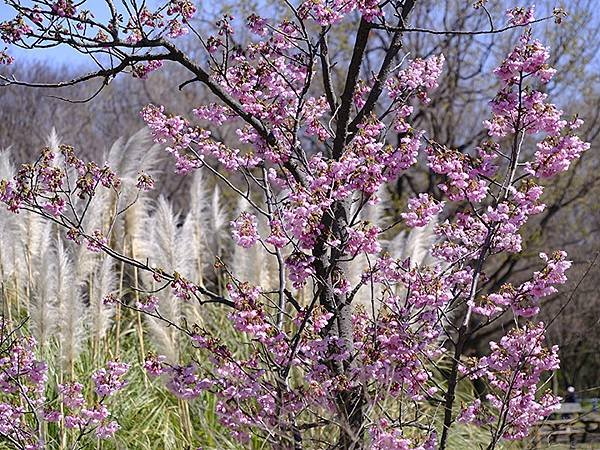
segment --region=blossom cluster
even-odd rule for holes
[[[72,147],[61,144],[57,153],[48,147],[44,148],[35,164],[22,164],[14,180],[0,180],[0,201],[6,204],[10,211],[17,212],[26,205],[39,209],[54,217],[63,213],[70,199],[69,195],[84,199],[93,197],[99,186],[109,189],[119,189],[121,182],[114,172],[106,165],[101,167],[93,162],[85,162],[76,156]],[[76,177],[72,182],[74,186],[70,190],[65,166],[75,171]]]
[[[509,23],[513,25],[525,25],[530,23],[534,21],[535,17],[535,5],[527,7],[515,7],[506,11],[506,13]]]
[[[143,109],[142,116],[152,131],[155,141],[168,144],[167,150],[175,156],[177,171],[185,173],[204,164],[193,155],[214,157],[226,169],[232,171],[246,170],[261,164],[285,164],[293,151],[289,144],[291,138],[289,134],[291,118],[299,113],[307,136],[315,136],[322,141],[330,139],[326,124],[321,121],[328,107],[325,97],[308,97],[302,104],[292,92],[301,90],[307,79],[305,67],[294,52],[289,40],[300,33],[297,26],[287,21],[275,26],[254,18],[248,21],[258,30],[261,41],[249,44],[246,52],[234,54],[224,73],[218,72],[214,74],[222,89],[239,103],[245,112],[253,115],[267,125],[277,145],[273,146],[256,129],[244,124],[236,132],[241,144],[250,144],[253,150],[244,154],[239,150],[213,139],[209,131],[194,125],[185,118],[166,114],[163,107],[150,105]],[[316,154],[307,159],[308,170],[301,181],[286,169],[274,175],[270,182],[290,187],[290,192],[273,223],[281,224],[303,249],[311,248],[321,229],[321,220],[332,203],[350,197],[359,189],[375,203],[377,190],[385,183],[394,180],[400,173],[416,163],[423,132],[409,130],[396,147],[384,144],[386,125],[373,116],[369,116],[361,123],[357,124],[357,132],[339,160],[331,160],[322,154]],[[426,60],[415,60],[386,86],[397,107],[397,121],[406,119],[412,109],[406,104],[413,95],[424,101],[428,92],[435,88],[443,66],[443,57],[433,57]],[[232,112],[230,108],[216,104],[195,107],[194,112],[197,118],[218,125],[231,120]],[[249,248],[258,238],[246,216],[232,222],[232,233],[237,243]],[[288,240],[278,231],[278,238],[266,239],[267,244],[281,245]],[[235,33],[230,25],[222,33]]]
[[[100,369],[93,374],[92,378],[99,401],[87,402],[84,397],[84,385],[75,381],[63,383],[58,386],[58,401],[60,406],[46,396],[50,390],[47,364],[36,358],[37,344],[33,338],[20,335],[18,331],[8,330],[9,322],[3,317],[0,332],[2,339],[0,362],[0,436],[29,450],[45,449],[45,437],[41,427],[43,423],[58,423],[66,429],[77,429],[77,433],[94,433],[100,439],[112,438],[120,426],[113,420],[107,407],[103,402],[104,398],[115,394],[127,384],[122,380],[130,365],[110,361],[105,369]]]
[[[434,250],[435,255],[451,263],[467,256],[479,257],[482,248],[491,253],[507,252],[516,253],[521,250],[522,242],[520,231],[530,216],[541,213],[546,207],[540,200],[544,189],[536,182],[536,178],[548,178],[568,169],[571,163],[589,148],[589,143],[584,142],[573,133],[581,124],[579,118],[569,121],[562,118],[562,112],[555,105],[546,102],[547,95],[524,83],[534,78],[541,83],[547,83],[556,71],[547,64],[549,56],[548,50],[527,31],[521,38],[519,44],[494,72],[501,81],[500,90],[491,103],[492,117],[484,123],[492,140],[486,142],[480,147],[476,158],[439,146],[427,147],[429,166],[435,173],[445,176],[445,181],[438,186],[452,201],[467,200],[473,204],[484,201],[490,190],[491,182],[500,164],[499,158],[506,155],[500,151],[500,139],[516,135],[510,152],[512,161],[509,174],[492,204],[483,205],[477,215],[460,212],[454,222],[446,221],[437,228],[437,234],[442,238]],[[534,136],[541,133],[545,135],[537,144],[537,149],[532,160],[528,161],[522,159],[522,139],[526,135]],[[488,304],[487,313],[499,308],[500,303],[489,303],[490,297],[484,302]]]
[[[232,230],[232,235],[236,244],[242,247],[247,248],[251,247],[256,244],[259,238],[258,233],[256,218],[254,215],[247,212],[242,212],[238,218],[230,223]]]
[[[321,1],[315,0],[305,0],[301,5],[299,9],[300,14],[309,16],[319,24],[323,26],[327,26],[339,23],[348,14],[357,9],[366,21],[372,22],[385,15],[377,0],[352,0],[348,1],[334,0]]]
[[[540,398],[537,394],[538,386],[544,373],[557,369],[559,365],[556,345],[549,349],[543,346],[545,327],[542,322],[536,324],[529,324],[520,329],[513,329],[498,342],[490,342],[491,354],[481,358],[471,367],[461,366],[461,370],[471,379],[485,378],[490,386],[490,393],[486,395],[487,404],[483,405],[479,400],[468,406],[460,413],[459,420],[468,423],[481,423],[490,422],[490,417],[505,417],[504,424],[499,433],[504,439],[517,440],[526,437],[535,423],[560,407],[560,398],[546,392]]]
[[[2,339],[2,352],[0,356],[0,436],[13,442],[24,442],[32,449],[39,449],[43,448],[42,436],[38,436],[35,424],[30,419],[32,413],[45,413],[44,409],[46,401],[45,394],[48,377],[46,364],[36,358],[34,353],[36,344],[35,339],[24,337],[15,338],[10,341],[5,339],[9,337],[8,323],[3,316],[0,332]]]
[[[557,251],[550,257],[544,253],[539,254],[541,258],[545,263],[545,267],[540,271],[534,272],[532,278],[516,287],[509,283],[502,285],[498,292],[489,294],[476,299],[472,303],[473,311],[484,316],[492,317],[502,313],[510,307],[515,315],[529,318],[538,314],[540,307],[540,299],[557,292],[556,286],[567,282],[565,272],[571,267],[571,261],[566,260],[567,254],[563,251]]]
[[[97,394],[102,397],[113,395],[125,387],[127,382],[121,378],[126,374],[129,369],[129,364],[111,361],[107,365],[107,369],[100,369],[93,374],[92,379],[95,385],[95,389]]]
[[[427,225],[431,219],[440,213],[443,207],[443,202],[437,201],[428,194],[419,194],[418,197],[412,198],[408,201],[408,212],[400,214],[409,227],[422,227]]]
[[[548,178],[568,169],[571,162],[579,157],[585,150],[589,149],[589,145],[574,134],[576,129],[583,123],[578,119],[568,121],[562,118],[562,112],[553,104],[545,102],[548,95],[534,89],[523,89],[523,79],[534,77],[541,83],[548,83],[557,70],[548,65],[549,52],[539,41],[533,40],[530,33],[524,33],[519,44],[494,72],[503,83],[503,87],[491,103],[493,114],[491,120],[484,122],[491,136],[503,137],[510,133],[545,134],[544,139],[537,144],[537,150],[533,161],[527,163],[528,172],[538,177]]]
[[[410,62],[406,68],[399,71],[395,77],[391,78],[388,82],[389,97],[394,100],[404,100],[411,95],[415,95],[422,103],[427,104],[430,100],[427,93],[438,86],[438,79],[442,72],[445,59],[443,55],[437,55],[424,60],[422,59],[416,59]],[[400,117],[405,117],[408,109],[400,107],[399,111]]]
[[[259,300],[260,292],[260,288],[251,286],[247,283],[236,286],[229,284],[227,288],[231,298],[235,303],[235,311],[228,316],[237,330],[251,335],[259,340],[264,341],[268,338],[268,333],[273,327],[268,323],[266,315]]]
[[[110,413],[107,407],[103,403],[89,404],[86,402],[82,393],[84,387],[81,383],[75,382],[70,382],[59,385],[59,391],[64,408],[65,413],[63,418],[58,412],[52,415],[52,421],[57,422],[62,419],[66,429],[89,430],[95,430],[96,437],[103,439],[113,437],[120,427],[116,421],[111,419]]]
[[[401,429],[395,428],[391,425],[389,420],[385,419],[381,419],[378,423],[371,427],[369,431],[372,441],[371,449],[376,450],[386,450],[390,449],[405,450],[435,450],[437,447],[437,436],[435,432],[431,433],[422,444],[417,445],[403,433]]]

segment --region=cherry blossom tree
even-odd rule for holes
[[[46,147],[34,163],[22,165],[16,177],[0,183],[0,199],[11,212],[32,211],[65,228],[67,238],[152,274],[162,289],[172,289],[178,301],[225,308],[240,341],[226,342],[215,332],[194,324],[178,324],[164,317],[153,294],[135,304],[109,295],[106,300],[137,310],[180,330],[199,351],[185,363],[150,354],[145,365],[150,374],[162,377],[173,394],[190,401],[207,391],[216,395],[219,420],[242,443],[256,435],[275,448],[445,449],[456,422],[470,423],[489,431],[489,449],[495,449],[501,439],[524,439],[536,423],[557,408],[560,399],[540,386],[558,366],[557,348],[544,346],[546,324],[536,320],[541,301],[565,282],[570,262],[563,251],[542,254],[539,269],[519,285],[506,283],[495,293],[485,293],[480,286],[495,255],[521,252],[521,229],[530,217],[544,211],[542,181],[565,171],[589,146],[576,135],[581,119],[565,117],[542,90],[556,71],[548,65],[550,51],[534,38],[535,23],[551,18],[560,23],[565,13],[557,8],[550,17],[535,19],[533,7],[513,7],[498,26],[480,0],[474,6],[490,19],[489,30],[431,30],[409,26],[414,0],[283,2],[289,18],[277,21],[251,14],[244,24],[227,14],[217,22],[214,35],[201,34],[193,24],[198,8],[189,0],[171,0],[155,8],[133,1],[105,2],[105,12],[87,10],[85,1],[6,0],[17,15],[0,25],[1,38],[12,47],[39,48],[66,45],[91,56],[98,70],[51,86],[4,76],[3,83],[33,87],[61,87],[98,80],[100,89],[121,73],[142,79],[168,62],[183,66],[191,76],[179,89],[200,83],[214,95],[214,103],[195,105],[191,117],[172,115],[161,105],[148,105],[140,112],[153,136],[174,158],[178,174],[204,170],[243,200],[246,209],[231,224],[232,239],[245,250],[259,245],[277,262],[277,290],[251,284],[224,266],[228,281],[225,292],[216,292],[176,271],[134,258],[110,243],[111,228],[86,230],[84,218],[99,191],[109,190],[120,200],[109,223],[113,223],[133,205],[121,193],[120,175],[107,166],[82,160],[73,148],[63,144],[57,153]],[[489,139],[466,153],[441,145],[410,124],[415,105],[426,106],[444,71],[444,56],[401,55],[403,36],[409,33],[490,34],[513,29],[523,31],[520,38],[494,71],[499,91],[491,101],[489,117],[483,123]],[[405,212],[386,228],[368,220],[366,211],[382,201],[383,188],[419,163],[441,178],[442,202],[423,192],[408,201]],[[436,236],[429,265],[388,254],[383,236],[395,227],[418,228],[433,224]],[[489,355],[473,360],[464,357],[465,346],[473,334],[505,317],[514,317],[514,327],[490,347]],[[333,59],[327,43],[332,29],[355,26],[354,42],[347,61]],[[97,375],[98,395],[109,395],[121,388],[125,366],[115,364]],[[456,404],[457,387],[476,379],[485,381],[488,395],[465,406]],[[365,53],[375,35],[385,42],[376,72],[365,71]],[[235,123],[237,146],[216,139],[207,127]],[[178,43],[187,34],[203,51],[202,56],[187,54]],[[137,184],[140,194],[154,187],[152,178],[141,171]],[[339,87],[331,76],[334,64],[346,68]],[[11,63],[10,48],[2,53],[2,63]],[[77,398],[76,386],[67,386],[70,398]],[[24,412],[13,406],[11,414],[22,419]],[[445,214],[449,203],[457,213]],[[356,300],[367,293],[368,304]]]

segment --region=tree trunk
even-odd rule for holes
[[[337,448],[345,450],[360,450],[365,449],[364,434],[364,410],[363,410],[365,398],[362,388],[360,386],[339,394],[337,399],[338,407],[340,409],[342,417],[342,423],[340,429],[340,435]]]

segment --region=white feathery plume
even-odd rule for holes
[[[147,195],[140,194],[139,198],[137,200],[124,214],[123,221],[122,233],[129,241],[129,251],[131,252],[131,256],[137,259],[140,255],[140,249],[143,245],[143,241],[147,240],[149,237],[146,230],[142,227],[147,223],[151,201]]]
[[[129,183],[135,184],[140,170],[151,174],[157,170],[157,165],[161,158],[162,153],[158,145],[153,145],[148,129],[143,128],[126,141],[122,137],[117,140],[105,156],[108,166],[117,174],[122,181]]]
[[[276,290],[279,282],[277,257],[269,253],[261,243],[257,243],[249,248],[244,248],[235,244],[232,254],[229,266],[231,271],[234,276],[242,281],[246,281],[256,286],[261,286],[263,291],[270,290]],[[267,236],[270,232],[266,218],[262,215],[258,215],[257,219],[258,225],[258,231],[260,236]],[[247,200],[240,198],[237,205],[236,212],[236,216],[245,211],[252,212],[251,204]],[[262,206],[266,209],[265,205]]]
[[[437,217],[433,217],[426,226],[413,228],[409,231],[403,231],[393,238],[389,244],[388,251],[393,258],[405,260],[410,257],[411,267],[424,265],[428,265],[436,261],[431,255],[430,251],[436,240],[436,236],[434,230],[437,223]]]
[[[0,280],[5,281],[9,279],[15,272],[16,268],[18,240],[18,232],[17,216],[0,206]],[[7,179],[11,179],[15,173],[15,169],[11,161],[10,153],[10,149],[0,151],[0,180]]]
[[[172,272],[176,270],[183,274],[189,274],[190,270],[190,263],[191,258],[186,250],[188,244],[184,242],[179,242],[178,235],[178,228],[179,220],[178,215],[174,213],[172,206],[168,200],[161,196],[156,202],[155,210],[148,220],[144,227],[146,230],[150,229],[150,239],[145,241],[142,251],[144,256],[148,258],[152,266],[159,266],[167,272]]]
[[[55,269],[55,256],[52,251],[47,249],[40,255],[36,255],[32,262],[35,266],[35,270],[33,280],[33,284],[30,289],[27,307],[27,313],[30,319],[29,326],[29,330],[36,339],[41,348],[45,346],[56,330],[58,315],[57,304],[57,300],[54,294],[56,287],[56,279],[54,275]]]
[[[173,214],[173,217],[177,225],[174,237],[175,244],[174,253],[174,259],[170,266],[170,272],[176,271],[192,282],[197,282],[197,267],[195,263],[194,255],[190,251],[189,244],[183,237],[183,226],[181,223],[179,214]],[[169,203],[171,210],[172,212],[172,207]]]
[[[426,226],[413,228],[409,231],[404,231],[398,234],[390,243],[388,251],[393,258],[403,260],[410,259],[410,268],[433,265],[437,265],[444,267],[443,261],[438,260],[431,255],[431,250],[437,239],[434,231],[438,221],[437,216],[434,216]],[[406,290],[402,284],[396,285],[396,295],[401,296],[405,295]]]
[[[264,248],[258,243],[249,248],[244,248],[238,245],[234,246],[233,252],[229,266],[230,270],[234,276],[243,282],[248,282],[256,286],[261,286],[266,290],[269,286],[261,285],[262,277],[262,272],[266,269],[265,264]],[[247,210],[248,202],[242,198],[240,198],[237,205],[236,216]]]
[[[47,139],[47,146],[51,149],[53,153],[57,154],[59,152],[60,142],[60,138],[59,138],[55,128],[53,127],[51,130],[50,134]]]
[[[97,343],[104,337],[110,325],[112,317],[114,313],[114,306],[104,304],[103,300],[105,296],[115,293],[117,289],[117,281],[114,269],[113,260],[104,254],[98,268],[93,275],[89,301],[89,310],[91,322],[90,325],[92,335]]]
[[[162,154],[158,145],[153,145],[148,129],[143,128],[126,141],[122,138],[117,140],[105,156],[108,165],[117,175],[121,181],[119,198],[111,191],[108,198],[103,201],[105,220],[104,226],[109,227],[108,220],[113,219],[111,242],[119,251],[125,251],[124,247],[132,242],[127,242],[127,236],[138,235],[139,219],[143,218],[147,203],[147,195],[139,191],[136,185],[140,170],[151,176],[156,175],[158,163]],[[125,210],[125,213],[114,218],[115,211]]]
[[[296,298],[300,305],[308,306],[313,299],[316,291],[314,282],[312,278],[307,278],[305,285],[301,289],[295,290],[295,294]]]
[[[104,222],[107,216],[106,212],[105,205],[109,198],[109,192],[105,189],[98,189],[91,201],[90,207],[86,211],[85,215],[82,222],[82,227],[86,232],[91,233],[95,230],[104,230],[105,226]],[[85,244],[78,245],[74,244],[69,247],[73,248],[75,256],[74,263],[76,274],[78,280],[89,280],[92,275],[97,269],[99,261],[98,255],[90,251]]]
[[[13,177],[16,172],[16,168],[12,162],[11,155],[11,147],[1,150],[0,151],[0,179],[9,179]]]
[[[205,180],[201,171],[197,171],[194,175],[189,189],[190,195],[190,206],[184,222],[179,234],[179,242],[185,244],[186,248],[180,251],[185,251],[190,260],[189,266],[189,273],[185,274],[188,278],[200,285],[204,285],[204,274],[211,264],[214,257],[210,253],[207,235],[209,228],[207,213],[210,207],[208,195],[205,186]],[[183,310],[184,314],[189,321],[196,323],[202,323],[202,316],[198,302],[186,302]]]
[[[71,368],[80,352],[86,337],[85,326],[87,313],[81,293],[81,282],[76,278],[72,258],[59,235],[55,240],[55,271],[54,291],[59,314],[58,329],[59,342],[61,351],[61,358],[65,368]]]
[[[210,226],[208,235],[210,248],[213,255],[217,256],[221,256],[225,246],[224,242],[227,240],[229,231],[228,222],[228,216],[224,208],[222,207],[220,199],[221,194],[218,185],[215,185],[209,209],[208,219]]]
[[[380,199],[376,204],[366,203],[359,212],[359,219],[372,224],[381,228],[385,227],[386,212],[385,211],[389,201],[389,195],[386,190],[385,186],[381,186],[375,195]],[[356,293],[353,301],[355,305],[362,305],[368,313],[373,314],[373,309],[377,310],[380,302],[381,288],[377,285],[373,285],[366,283],[360,287]],[[359,253],[353,260],[346,264],[346,271],[350,284],[353,289],[360,283],[363,273],[370,269],[376,257],[369,258],[363,253]],[[360,196],[353,204],[357,208],[360,204]],[[384,247],[385,243],[380,238],[380,242]]]
[[[362,220],[367,221],[383,229],[387,224],[385,223],[388,216],[385,211],[389,204],[389,194],[385,186],[381,186],[375,194],[378,198],[378,202],[374,204],[367,202],[361,210],[360,217]]]
[[[50,233],[52,225],[39,216],[29,212],[25,212],[20,214],[17,224],[17,246],[15,250],[16,256],[16,268],[19,286],[28,294],[33,286],[37,260],[48,251],[50,244]]]
[[[207,213],[210,209],[210,205],[205,187],[205,181],[201,171],[196,171],[189,189],[190,195],[190,206],[181,231],[181,241],[187,243],[188,252],[193,260],[193,264],[192,273],[188,275],[201,284],[202,282],[204,270],[210,265],[212,259],[208,250],[208,241],[209,223],[207,219]]]
[[[155,212],[147,219],[144,229],[149,230],[150,238],[141,242],[140,251],[143,258],[148,260],[151,266],[160,268],[169,273],[177,269],[183,274],[190,271],[190,261],[186,251],[186,243],[178,239],[177,218],[173,212],[172,207],[167,200],[162,197],[157,201]],[[145,315],[149,328],[151,340],[159,352],[163,354],[173,363],[177,363],[179,358],[179,338],[178,331],[173,327],[168,327],[164,322]],[[180,322],[182,314],[181,301],[172,294],[171,287],[167,287],[154,294],[159,298],[158,309],[161,315],[167,319],[177,324]],[[143,274],[143,282],[147,289],[160,287],[155,285],[151,276]]]
[[[17,216],[3,209],[0,212],[0,274],[5,281],[11,275],[15,277],[17,298],[24,295],[28,302],[32,299],[36,271],[40,269],[40,258],[47,255],[50,239],[50,232],[51,224],[34,214],[27,212],[22,212]],[[9,149],[0,153],[0,179],[8,179],[14,176],[16,170],[11,162]],[[38,314],[39,310],[34,312],[40,330],[47,330],[46,326],[39,321],[44,314]],[[37,296],[43,296],[44,289],[37,287]]]
[[[374,308],[377,313],[381,299],[381,290],[379,285],[366,282],[357,291],[353,300],[354,305],[362,305],[367,313],[372,314]],[[369,270],[374,263],[376,257],[372,256],[368,258],[364,253],[360,253],[353,260],[346,264],[346,271],[348,279],[353,290],[360,283],[363,273]]]
[[[263,290],[277,290],[279,287],[279,268],[277,256],[268,252],[261,244],[257,243],[254,247],[256,247],[256,251],[260,253],[260,260],[261,264],[260,271],[257,281],[257,285],[263,287]],[[270,233],[270,228],[267,220],[263,215],[258,215],[258,229],[260,236],[267,237]],[[268,246],[270,250],[274,250],[272,246]],[[285,259],[283,252],[281,256]],[[265,210],[267,205],[263,205]],[[249,262],[252,264],[256,264],[251,261]]]

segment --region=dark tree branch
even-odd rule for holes
[[[332,154],[334,159],[339,159],[343,152],[346,140],[351,107],[353,102],[353,98],[370,32],[373,27],[371,23],[361,18],[356,37],[352,58],[348,67],[346,80],[344,90],[341,97],[341,104],[337,111],[337,123],[335,139],[334,140]]]
[[[349,125],[348,130],[348,134],[346,137],[346,142],[351,139],[352,135],[356,132],[358,126],[366,116],[368,116],[374,109],[384,88],[385,83],[389,77],[392,68],[392,64],[396,57],[402,46],[403,27],[402,26],[413,8],[415,4],[415,0],[407,0],[403,6],[400,21],[400,25],[393,35],[390,44],[375,80],[374,84],[363,107]]]

